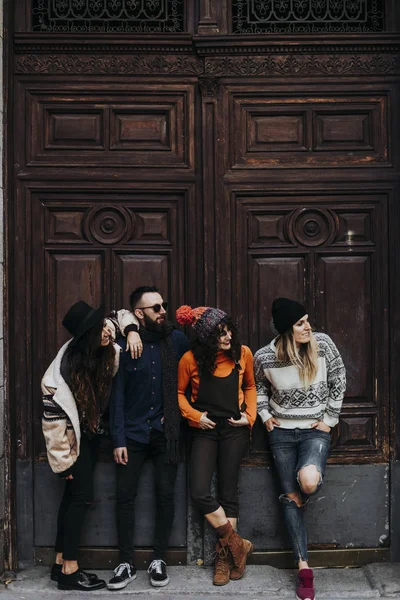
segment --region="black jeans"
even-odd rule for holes
[[[247,426],[235,427],[228,424],[224,424],[212,430],[205,430],[197,429],[193,430],[193,441],[191,453],[191,497],[196,506],[205,514],[212,513],[222,505],[228,518],[236,518],[238,514],[238,484],[241,459],[244,455],[249,443],[250,431]],[[217,466],[218,486],[218,500],[212,497],[210,489],[213,471]]]
[[[57,534],[55,546],[55,552],[63,552],[63,559],[68,560],[77,560],[81,533],[83,526],[87,510],[93,500],[93,471],[96,463],[99,440],[98,436],[90,439],[82,432],[80,446],[80,453],[77,460],[72,469],[73,480],[66,480],[64,494],[59,509],[57,523]]]
[[[147,457],[152,457],[155,470],[156,518],[154,540],[154,558],[164,560],[173,523],[175,509],[174,502],[175,483],[178,465],[165,464],[166,440],[163,433],[153,429],[150,434],[149,445],[127,439],[128,461],[127,465],[117,465],[117,529],[120,554],[120,562],[133,562],[134,510],[134,503],[137,491],[140,472]]]

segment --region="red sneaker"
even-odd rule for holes
[[[315,600],[314,586],[313,579],[314,581],[313,573],[312,569],[304,568],[299,571],[296,592],[296,596],[297,600]]]

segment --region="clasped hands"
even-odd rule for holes
[[[215,428],[216,423],[207,417],[208,413],[206,410],[202,415],[200,419],[199,424],[200,428],[204,430],[209,429],[211,430]],[[237,420],[231,418],[227,419],[229,424],[234,427],[239,427],[249,425],[249,421],[245,412],[240,412],[241,418]]]

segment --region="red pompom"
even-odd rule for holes
[[[177,309],[176,312],[176,318],[177,322],[183,325],[192,325],[196,320],[196,318],[191,307],[187,305],[183,305]]]

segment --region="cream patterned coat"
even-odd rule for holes
[[[53,471],[58,474],[68,471],[75,463],[79,455],[81,434],[79,417],[75,399],[69,387],[61,375],[61,365],[62,359],[71,340],[69,340],[59,351],[56,357],[48,368],[41,381],[44,409],[42,421],[42,427],[46,445],[49,464]],[[114,345],[116,351],[113,376],[117,373],[119,362],[120,346]]]

